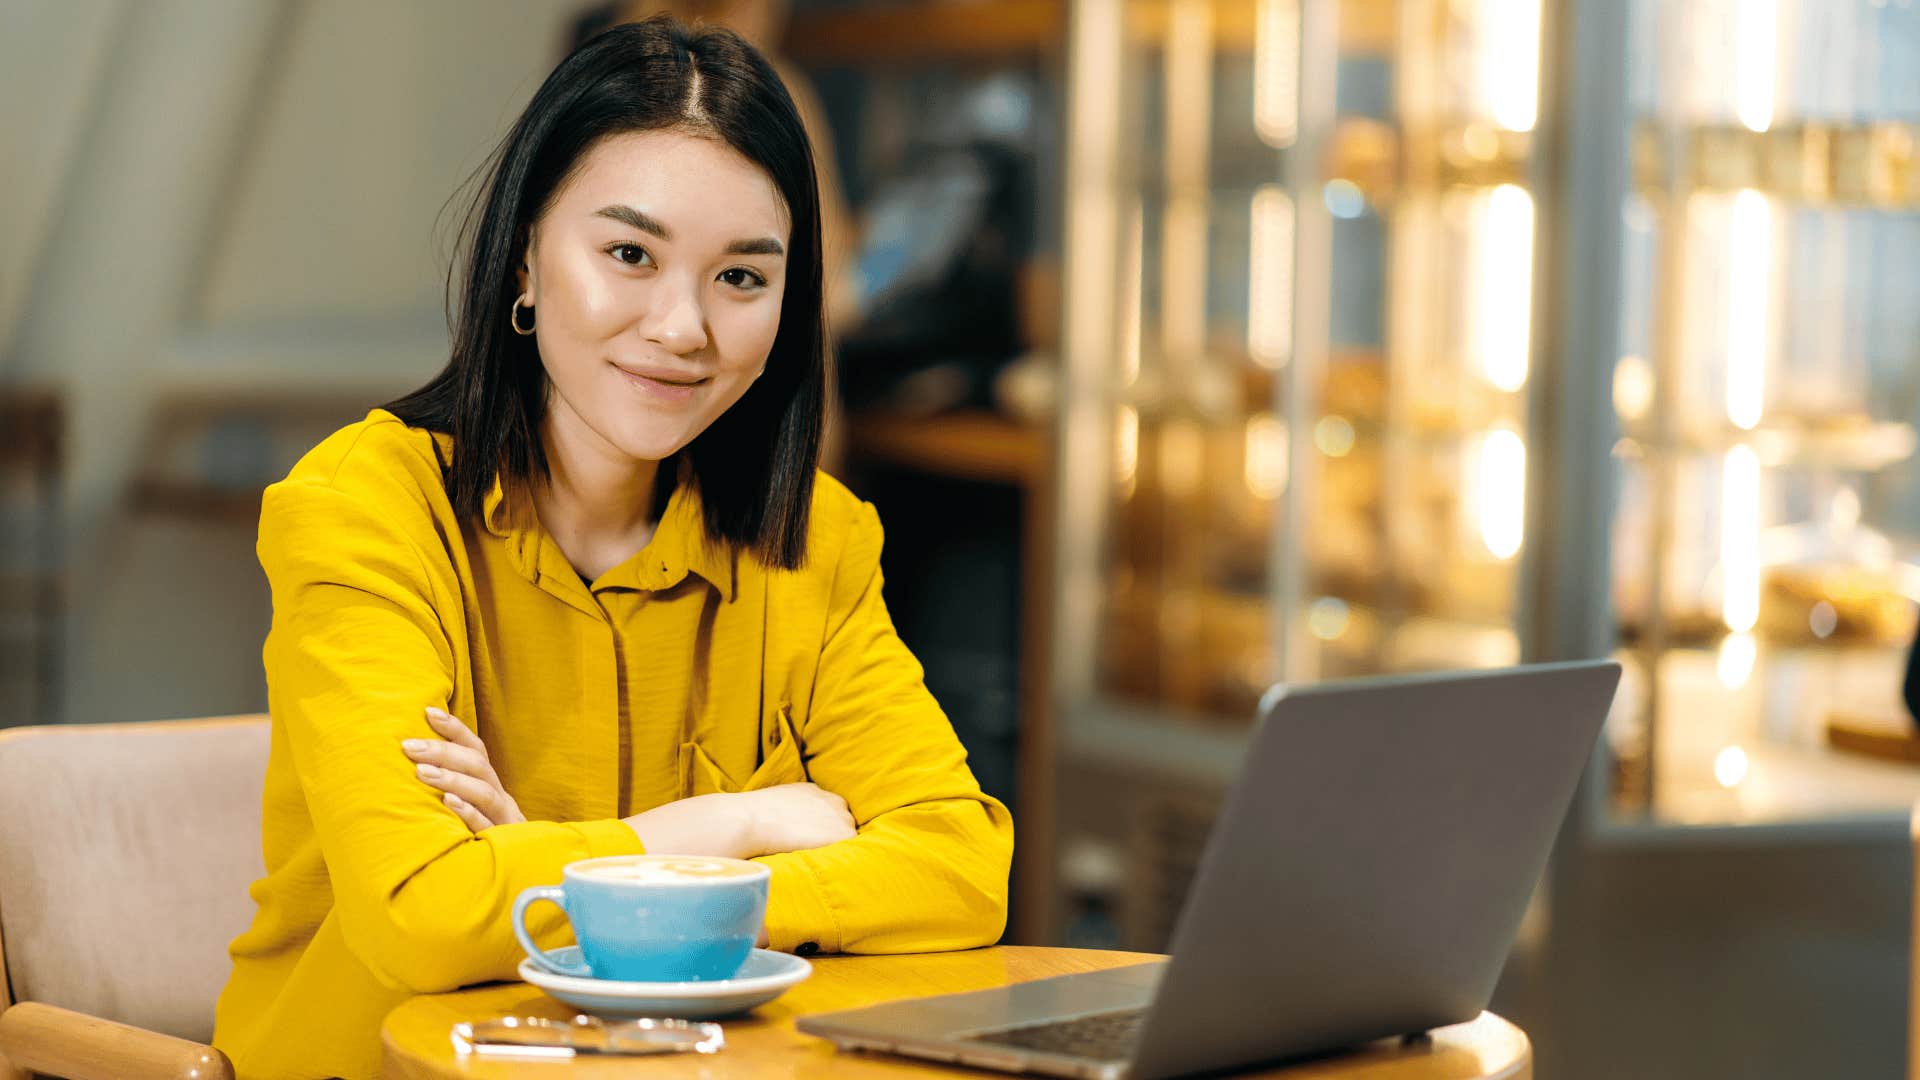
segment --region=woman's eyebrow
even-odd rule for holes
[[[727,254],[749,255],[784,256],[784,248],[780,241],[772,237],[763,237],[757,239],[733,241],[726,249]]]
[[[628,206],[615,204],[600,208],[594,215],[616,220],[657,237],[661,240],[671,242],[673,234],[667,226],[641,211]],[[758,255],[780,257],[785,255],[784,245],[774,236],[732,241],[725,250],[728,255]]]

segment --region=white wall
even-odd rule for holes
[[[70,168],[92,108],[122,12],[120,3],[52,0],[13,0],[0,9],[0,90],[10,102],[32,102],[32,106],[0,109],[0,342],[6,342],[24,304],[33,264],[39,254],[58,201],[60,184]]]
[[[125,493],[149,447],[157,403],[182,393],[350,393],[372,403],[418,384],[445,360],[441,299],[450,233],[433,229],[444,203],[487,154],[560,54],[576,3],[487,0],[272,2],[265,0],[8,0],[0,17],[0,100],[33,104],[0,112],[0,379],[54,383],[66,393],[69,433],[66,491],[71,527],[66,719],[87,721],[227,711],[256,705],[261,589],[244,522],[220,527],[243,535],[177,543],[179,522],[146,522],[124,514]],[[181,617],[190,618],[197,646],[179,649]]]
[[[444,263],[433,251],[435,217],[461,180],[499,140],[558,56],[562,29],[553,15],[568,5],[524,4],[512,0],[415,2],[400,4],[365,2],[304,5],[274,66],[258,130],[245,148],[193,314],[211,327],[335,318],[359,320],[416,316],[440,309]]]

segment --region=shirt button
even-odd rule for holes
[[[815,955],[820,952],[820,948],[817,942],[811,941],[804,941],[797,946],[794,951],[796,955],[803,957],[807,957]]]

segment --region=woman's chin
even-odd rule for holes
[[[625,432],[617,443],[620,450],[637,461],[647,461],[658,462],[670,457],[686,446],[692,440],[679,431],[669,432]]]

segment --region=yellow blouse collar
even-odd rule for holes
[[[683,479],[674,489],[652,539],[643,549],[591,582],[591,589],[622,587],[656,592],[677,586],[690,570],[712,584],[727,602],[737,594],[737,563],[730,545],[710,543],[706,533],[702,503],[691,484]],[[562,553],[542,526],[524,492],[509,500],[497,474],[482,507],[482,522],[489,533],[504,540],[517,570],[536,583],[543,573],[556,574],[572,570]]]

